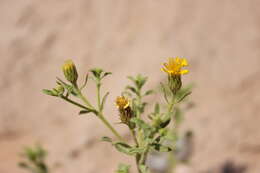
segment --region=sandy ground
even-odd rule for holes
[[[82,77],[90,68],[98,66],[114,73],[107,79],[103,91],[110,90],[111,94],[106,109],[106,113],[111,122],[116,122],[118,118],[116,110],[112,102],[128,82],[125,76],[140,73],[149,76],[148,87],[157,87],[159,82],[166,77],[160,70],[161,63],[169,56],[178,56],[185,57],[189,60],[191,73],[184,77],[184,83],[194,82],[196,86],[191,97],[196,106],[186,114],[184,129],[193,128],[195,135],[195,150],[189,168],[191,173],[197,173],[219,168],[225,161],[230,160],[239,165],[245,166],[248,173],[259,173],[260,167],[260,138],[259,123],[260,97],[259,93],[260,83],[260,21],[259,0],[232,0],[228,1],[220,0],[167,0],[163,1],[153,0],[109,0],[105,1],[93,0],[47,0],[43,1],[35,0],[0,0],[0,55],[1,59],[0,68],[0,107],[1,111],[0,122],[0,173],[23,173],[16,165],[19,158],[17,154],[26,145],[30,145],[38,142],[44,145],[49,151],[48,161],[54,173],[106,173],[113,172],[119,162],[133,162],[133,160],[118,153],[107,144],[99,142],[100,137],[105,135],[112,136],[108,130],[93,116],[77,116],[78,109],[59,100],[41,94],[41,88],[53,88],[56,76],[63,76],[59,68],[65,59],[72,58],[78,66],[79,72]],[[94,98],[94,86],[90,84],[86,92],[89,98]],[[127,136],[126,129],[119,125],[117,129]]]

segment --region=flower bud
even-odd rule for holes
[[[58,94],[56,95],[62,95],[63,94],[65,90],[63,86],[59,84],[58,84],[56,88],[52,89]]]
[[[131,123],[130,121],[133,116],[133,112],[130,106],[129,100],[127,99],[123,96],[121,97],[117,97],[116,101],[115,101],[119,111],[119,114],[121,122],[127,125],[131,128],[135,128],[134,127]]]
[[[67,60],[62,67],[63,72],[66,79],[70,82],[75,85],[78,78],[78,75],[76,67],[72,60]]]
[[[174,95],[181,89],[182,84],[181,75],[169,75],[168,77],[168,81],[169,87],[171,91]]]

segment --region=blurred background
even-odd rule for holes
[[[119,153],[107,143],[99,142],[102,136],[113,136],[94,116],[78,116],[79,109],[60,100],[42,94],[41,89],[55,87],[55,76],[63,77],[60,67],[66,59],[71,58],[77,65],[82,82],[87,71],[94,67],[101,67],[114,73],[104,81],[103,91],[111,91],[105,111],[108,118],[112,123],[118,122],[118,114],[114,104],[115,97],[121,93],[125,85],[129,83],[126,76],[140,73],[149,77],[147,88],[156,88],[166,76],[160,71],[161,63],[167,61],[167,57],[178,56],[188,58],[190,74],[183,77],[183,84],[194,82],[195,87],[190,98],[195,104],[194,108],[186,113],[182,129],[192,129],[194,133],[194,150],[190,163],[183,168],[179,168],[179,172],[201,173],[224,172],[222,166],[231,163],[237,172],[260,173],[260,132],[259,128],[260,116],[260,96],[259,92],[260,84],[260,13],[259,9],[260,1],[256,0],[247,1],[243,0],[196,0],[167,0],[163,1],[153,0],[109,0],[105,1],[93,0],[47,0],[43,1],[35,0],[0,0],[0,55],[1,59],[0,68],[0,110],[0,173],[21,173],[25,171],[17,167],[17,163],[20,159],[18,153],[22,151],[24,146],[40,143],[49,151],[48,161],[53,173],[109,173],[115,170],[119,162],[134,163],[133,159]],[[89,84],[85,93],[93,102],[95,97],[93,84]],[[118,130],[127,137],[127,130],[124,126],[116,125]],[[160,96],[147,97],[147,101],[153,101]]]

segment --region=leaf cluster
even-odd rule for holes
[[[34,147],[26,147],[21,155],[24,159],[24,161],[19,162],[19,166],[33,173],[48,173],[48,168],[45,162],[45,159],[47,154],[46,150],[45,150],[40,146],[38,145]]]

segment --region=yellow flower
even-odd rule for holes
[[[121,123],[128,125],[130,129],[134,128],[134,124],[130,122],[131,119],[134,115],[132,110],[130,106],[130,101],[126,98],[123,96],[120,97],[118,97],[117,96],[116,101],[115,101],[119,111],[119,115],[120,117]]]
[[[182,70],[182,67],[184,67],[188,65],[188,63],[186,59],[185,58],[181,58],[175,57],[177,58],[169,58],[169,59],[168,63],[165,63],[163,64],[164,66],[161,70],[167,73],[171,76],[187,74],[189,71],[185,69],[186,70]]]
[[[128,99],[123,96],[119,97],[121,96],[117,97],[115,102],[118,108],[122,110],[122,109],[126,109],[129,105],[130,104]]]

